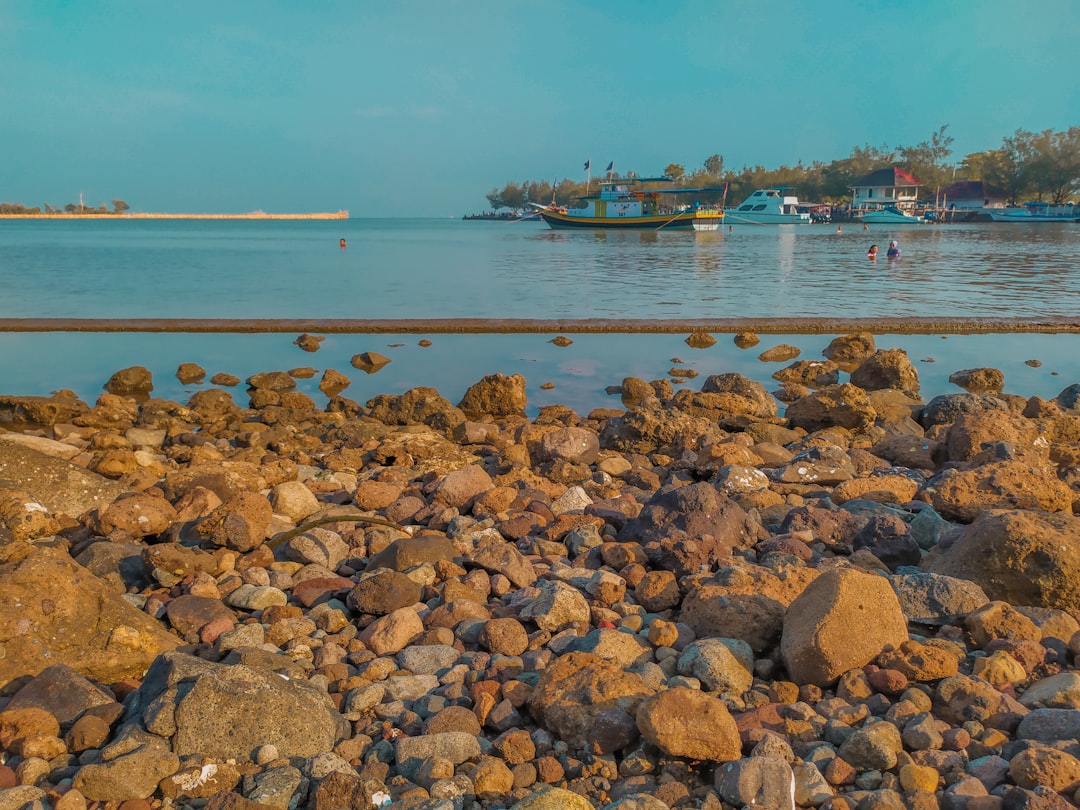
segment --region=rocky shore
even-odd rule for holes
[[[340,395],[348,378],[330,369],[324,375],[325,409],[294,388],[301,369],[251,376],[246,395],[208,387],[183,404],[154,398],[145,368],[119,370],[92,407],[65,390],[48,397],[0,396],[0,810],[200,808],[615,809],[1058,810],[1080,801],[1080,383],[1051,400],[1006,394],[996,368],[961,369],[951,378],[964,392],[921,400],[917,373],[906,355],[862,333],[835,338],[817,361],[797,360],[778,372],[776,393],[738,374],[709,375],[697,390],[629,377],[618,386],[624,407],[581,415],[558,405],[527,418],[524,379],[495,374],[474,383],[456,406],[429,387],[358,403]],[[186,363],[177,376],[199,381],[203,370]]]

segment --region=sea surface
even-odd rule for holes
[[[540,222],[468,222],[459,220],[355,219],[342,221],[0,220],[0,318],[278,318],[421,319],[434,318],[623,319],[821,318],[1080,318],[1080,224],[901,226],[792,226],[738,226],[715,233],[552,231]],[[113,370],[143,364],[155,374],[155,395],[184,399],[199,386],[181,386],[174,375],[180,361],[246,377],[254,372],[310,366],[320,373],[298,386],[319,399],[317,385],[322,369],[335,368],[354,379],[344,395],[358,400],[428,384],[455,401],[471,383],[494,371],[526,376],[531,409],[558,402],[582,411],[618,404],[604,389],[631,375],[655,380],[680,367],[699,372],[694,388],[709,374],[736,371],[773,386],[771,374],[784,365],[758,362],[759,351],[782,342],[799,346],[803,358],[817,358],[833,335],[764,336],[759,347],[739,351],[725,334],[709,350],[690,349],[679,335],[577,334],[565,349],[549,343],[552,335],[328,335],[318,353],[303,353],[287,334],[0,333],[0,393],[44,394],[63,386],[92,402]],[[905,348],[919,369],[925,397],[961,390],[947,382],[950,372],[990,365],[1005,370],[1007,392],[1051,397],[1080,378],[1080,335],[878,335],[879,348]],[[352,355],[377,350],[393,361],[371,376],[349,366]],[[891,238],[900,241],[901,261],[864,258],[871,242],[884,250]]]

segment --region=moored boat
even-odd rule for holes
[[[716,231],[723,221],[724,213],[721,209],[695,201],[689,204],[676,205],[670,202],[674,195],[720,194],[724,189],[658,189],[654,185],[673,182],[670,177],[653,178],[625,178],[600,181],[600,190],[597,195],[577,198],[568,206],[531,204],[550,227],[556,229],[691,229],[699,231]]]
[[[900,209],[894,205],[886,205],[875,208],[863,208],[853,211],[853,218],[866,224],[919,224],[926,221]]]
[[[993,222],[1031,223],[1036,222],[1080,222],[1080,207],[1069,204],[1055,206],[1045,202],[1030,202],[1018,207],[1000,208],[984,208],[981,213],[987,215]]]
[[[812,220],[809,211],[800,210],[799,198],[783,193],[789,190],[785,187],[756,190],[737,207],[726,209],[725,214],[728,221],[759,224],[808,224]]]

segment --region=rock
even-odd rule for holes
[[[865,390],[850,383],[827,386],[811,393],[789,404],[786,415],[791,425],[811,432],[831,427],[844,427],[858,432],[866,430],[873,425],[876,413]]]
[[[153,388],[152,375],[144,366],[133,366],[115,372],[103,387],[108,393],[121,396],[146,396]]]
[[[588,653],[572,652],[559,657],[543,670],[529,700],[530,712],[536,721],[575,748],[582,748],[597,741],[596,726],[604,713],[617,713],[632,719],[642,701],[652,693],[637,674],[625,671],[618,665]],[[610,740],[615,746],[602,745],[600,753],[609,753],[633,742],[632,738]]]
[[[619,542],[640,542],[654,566],[672,571],[678,576],[695,572],[704,566],[713,567],[730,557],[731,549],[751,546],[766,535],[762,527],[733,500],[721,494],[715,487],[705,482],[680,487],[660,489],[645,505],[637,517],[627,522],[618,534]]]
[[[47,508],[52,515],[64,514],[76,518],[89,510],[109,504],[126,490],[123,486],[76,465],[39,452],[21,443],[2,441],[0,445],[0,487],[25,492]]]
[[[780,382],[806,386],[810,388],[816,388],[838,383],[839,377],[839,370],[835,363],[828,361],[816,361],[805,360],[796,362],[785,368],[773,373],[772,377]]]
[[[424,563],[434,563],[444,560],[453,560],[458,554],[452,542],[442,535],[423,535],[418,537],[406,536],[396,540],[384,549],[371,557],[368,563],[368,569],[373,571],[379,568],[388,568],[392,570],[402,572]]]
[[[334,572],[353,552],[349,545],[336,533],[320,527],[314,527],[306,532],[289,540],[284,547],[285,559],[307,565],[317,565]]]
[[[924,568],[930,572],[972,581],[981,587],[988,597],[1014,604],[1053,608],[1071,611],[1080,610],[1080,519],[1069,515],[1016,510],[981,514],[950,546],[933,550],[926,558]]]
[[[365,645],[377,655],[393,654],[401,651],[424,631],[424,624],[412,607],[405,607],[393,611],[377,619],[362,630],[358,637]]]
[[[679,657],[677,666],[680,674],[692,676],[700,681],[703,688],[710,692],[732,692],[740,695],[751,687],[753,678],[745,660],[740,660],[732,651],[733,642],[714,638],[698,640],[688,645]]]
[[[153,795],[160,781],[179,770],[179,758],[170,750],[168,741],[140,730],[101,749],[102,763],[88,765],[79,770],[73,781],[73,788],[92,801],[122,802],[133,799],[145,799]]]
[[[537,593],[524,600],[518,614],[522,620],[531,620],[542,630],[554,632],[569,624],[588,623],[590,619],[590,607],[584,596],[573,586],[557,581],[541,580],[536,587]]]
[[[907,621],[935,626],[958,623],[964,616],[989,602],[989,598],[977,584],[968,580],[934,573],[920,572],[889,577]]]
[[[478,566],[490,572],[504,575],[517,587],[525,587],[535,582],[537,577],[530,562],[511,543],[492,543],[479,548],[465,558],[466,565]]]
[[[177,518],[177,513],[173,505],[160,496],[137,492],[122,496],[99,510],[99,518],[102,532],[107,534],[116,529],[120,529],[134,537],[139,538],[164,534]]]
[[[1066,512],[1071,510],[1074,495],[1068,485],[1057,477],[1056,470],[1050,465],[1036,465],[1023,461],[999,461],[964,470],[949,469],[929,480],[924,488],[936,510],[945,518],[965,522],[973,522],[983,511],[999,509],[1016,509],[1051,512]]]
[[[327,368],[324,372],[319,384],[319,390],[328,396],[335,396],[347,388],[351,385],[351,381],[348,377],[334,369]]]
[[[913,397],[917,397],[919,392],[918,374],[908,358],[906,352],[900,349],[879,350],[863,361],[851,372],[850,383],[866,390],[897,389]]]
[[[520,416],[525,415],[527,400],[525,389],[526,379],[519,374],[508,376],[500,374],[492,374],[469,387],[458,406],[469,419],[478,419],[485,414],[493,417]]]
[[[985,442],[1008,442],[1021,445],[1032,446],[1038,437],[1038,430],[1034,421],[1016,413],[992,410],[971,414],[961,414],[948,429],[945,442],[949,460],[956,461],[970,461],[981,453]]]
[[[1009,775],[1015,784],[1023,788],[1031,789],[1043,787],[1060,792],[1067,791],[1071,793],[1080,787],[1080,760],[1068,753],[1046,745],[1035,744],[1013,756],[1009,763]]]
[[[550,461],[563,460],[578,464],[590,465],[597,461],[599,452],[599,441],[596,433],[590,430],[574,427],[565,427],[546,433],[542,436],[540,444],[540,456],[542,461]]]
[[[185,362],[180,364],[175,375],[182,385],[201,384],[206,374],[205,369],[193,362]]]
[[[447,400],[440,395],[436,389],[429,387],[420,387],[411,389],[400,396],[386,395],[379,395],[368,401],[369,416],[386,425],[437,424],[441,421],[452,424],[466,421],[464,415]]]
[[[752,332],[744,331],[736,334],[733,339],[734,344],[741,349],[752,348],[760,343],[760,339],[758,335]]]
[[[513,656],[521,655],[528,647],[529,642],[528,633],[517,618],[508,617],[490,620],[484,623],[478,639],[481,647],[494,653]]]
[[[64,460],[70,460],[82,452],[78,447],[55,440],[33,435],[18,433],[0,433],[0,442],[13,442],[29,448],[45,455]]]
[[[795,799],[795,777],[790,765],[782,759],[774,756],[755,756],[730,762],[716,769],[714,779],[716,789],[722,799],[732,805],[779,810],[796,810]]]
[[[1080,739],[1080,710],[1070,709],[1036,708],[1022,718],[1015,732],[1016,740],[1034,740],[1044,742],[1053,742],[1059,740]]]
[[[742,747],[736,723],[722,701],[715,697],[696,690],[683,687],[674,687],[660,692],[643,700],[636,711],[637,726],[645,740],[656,746],[666,755],[716,762],[726,762],[740,758]]]
[[[593,810],[594,806],[589,800],[578,794],[566,789],[554,787],[546,789],[533,793],[511,806],[509,810]]]
[[[421,598],[421,587],[406,575],[396,571],[382,570],[361,579],[347,596],[346,601],[350,609],[357,613],[381,616],[417,603]]]
[[[425,760],[432,757],[440,757],[449,761],[456,766],[472,759],[478,759],[481,754],[480,744],[475,736],[464,732],[442,732],[410,737],[400,737],[395,744],[395,757],[399,773],[407,778],[414,777]]]
[[[281,757],[304,757],[331,750],[337,742],[349,735],[349,725],[335,709],[326,692],[302,680],[285,679],[273,671],[241,665],[218,664],[177,653],[165,653],[154,662],[130,704],[127,722],[116,739],[118,745],[141,720],[148,732],[172,738],[174,752],[181,757],[196,755],[219,760],[252,761],[255,751],[264,744],[275,745]]]
[[[1031,684],[1020,698],[1020,703],[1029,708],[1057,708],[1080,709],[1080,673],[1070,672],[1062,672]]]
[[[835,337],[821,353],[827,358],[837,363],[848,364],[866,359],[877,351],[873,335],[866,332],[861,332]]]
[[[72,391],[57,391],[51,397],[0,395],[0,424],[20,426],[28,425],[47,426],[69,422],[89,409],[85,402],[79,400]]]
[[[949,382],[957,385],[970,393],[981,394],[1000,394],[1004,386],[1004,375],[1000,370],[992,368],[975,368],[973,369],[965,369],[955,372],[949,376]]]
[[[390,358],[377,352],[367,351],[353,356],[350,361],[352,366],[369,374],[375,373],[380,370],[391,362]]]
[[[57,664],[44,669],[21,688],[10,700],[5,708],[4,714],[23,708],[36,708],[48,711],[59,724],[57,731],[68,728],[85,712],[95,707],[115,704],[114,697],[67,665]]]
[[[888,644],[896,647],[908,639],[906,621],[896,596],[885,578],[851,569],[833,569],[820,574],[789,606],[784,618],[781,651],[788,672],[796,683],[810,683],[825,687],[831,685],[846,671],[863,666],[874,660]]]
[[[928,428],[940,424],[951,424],[961,415],[967,413],[974,413],[992,410],[1008,411],[1008,406],[1002,399],[988,395],[976,394],[945,394],[933,398],[924,408],[919,422]]]
[[[917,566],[921,557],[921,552],[916,542],[909,534],[907,524],[898,515],[886,514],[872,514],[868,521],[855,535],[852,542],[852,548],[856,551],[866,549],[893,571],[902,566]]]
[[[297,523],[301,522],[320,508],[320,504],[314,493],[304,484],[299,481],[286,481],[274,486],[269,497],[271,508],[274,513],[284,515]]]
[[[872,500],[879,503],[891,503],[904,504],[914,499],[918,489],[918,484],[906,475],[874,475],[868,478],[855,478],[840,482],[834,489],[831,496],[833,503],[840,505],[854,499]]]
[[[1006,602],[998,601],[991,601],[973,611],[965,617],[964,625],[976,648],[985,649],[990,642],[996,639],[1020,640],[1024,639],[1037,641],[1042,637],[1037,625]]]
[[[303,333],[292,342],[305,352],[316,352],[320,347],[321,343],[325,340],[325,336],[316,336],[305,333]]]
[[[744,413],[765,418],[771,418],[776,416],[778,411],[776,403],[763,385],[743,375],[735,373],[726,373],[715,375],[711,375],[702,383],[701,394],[730,394],[747,401],[752,404],[746,409]]]
[[[990,684],[980,679],[958,674],[944,679],[937,685],[934,697],[934,715],[947,722],[959,725],[973,719],[982,723],[994,716],[1007,710],[1010,705],[1005,696]]]
[[[758,359],[763,362],[783,362],[798,357],[801,351],[798,347],[788,344],[779,344],[759,354]]]
[[[716,344],[716,339],[711,335],[705,332],[693,332],[684,341],[689,347],[699,349],[708,348]]]
[[[903,743],[900,732],[894,724],[886,721],[866,722],[841,744],[837,752],[839,756],[856,768],[862,770],[887,770],[896,766],[898,754],[903,750]]]
[[[269,501],[263,496],[253,492],[240,491],[234,494],[199,523],[197,530],[213,544],[241,552],[248,552],[262,544],[266,538],[273,512]]]
[[[32,552],[19,562],[0,567],[0,590],[5,596],[0,602],[0,637],[3,641],[4,656],[0,657],[0,687],[23,675],[36,675],[49,664],[64,664],[86,677],[105,683],[112,683],[127,677],[140,676],[158,653],[175,648],[179,641],[161,629],[155,621],[130,605],[63,552],[42,548]]]
[[[494,484],[490,476],[479,464],[469,464],[444,476],[437,486],[434,493],[436,499],[447,506],[457,508],[464,511],[470,506],[476,497],[494,488]]]
[[[166,604],[166,614],[172,627],[181,637],[197,632],[208,623],[224,619],[230,628],[236,621],[236,615],[218,599],[200,595],[184,594]]]

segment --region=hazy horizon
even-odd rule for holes
[[[1080,4],[1054,0],[1030,8],[1002,0],[737,4],[624,2],[619,4],[470,2],[324,3],[314,6],[279,3],[59,2],[22,3],[0,0],[0,139],[8,159],[0,170],[0,201],[35,205],[126,200],[136,212],[348,211],[355,217],[456,216],[485,209],[485,193],[510,181],[584,177],[583,162],[653,175],[673,161],[693,170],[712,154],[722,154],[727,169],[836,160],[860,145],[915,146],[947,123],[955,162],[968,153],[994,148],[1017,129],[1062,130],[1080,124],[1080,84],[1055,73],[1080,35]]]

